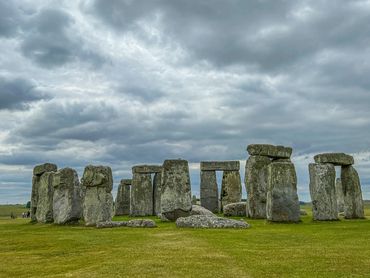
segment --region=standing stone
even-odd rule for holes
[[[236,203],[241,201],[242,190],[241,185],[241,180],[239,171],[224,171],[223,174],[221,190],[221,211],[223,207],[224,206],[231,203]]]
[[[129,215],[130,211],[130,189],[132,181],[131,179],[122,179],[118,188],[117,195],[115,203],[115,215],[118,216],[125,215]]]
[[[157,215],[160,214],[161,208],[161,189],[162,177],[162,173],[160,172],[154,174],[153,189],[153,215]]]
[[[107,166],[96,166],[90,165],[85,167],[84,173],[81,181],[83,193],[83,213],[85,224],[88,226],[94,226],[100,222],[111,221],[113,214],[113,197],[111,193],[113,185],[113,180],[111,168]]]
[[[144,216],[153,215],[153,194],[152,181],[151,174],[143,173],[139,173],[133,172],[133,176],[131,190],[130,216]]]
[[[337,178],[336,181],[335,185],[336,189],[337,203],[338,213],[344,212],[344,197],[342,183],[340,178]]]
[[[300,210],[297,192],[297,179],[294,164],[285,162],[276,162],[268,165],[267,199],[266,212],[267,220],[275,222],[298,222],[300,219]]]
[[[200,174],[200,200],[201,206],[215,213],[219,213],[219,205],[218,188],[216,176],[216,172],[214,171],[201,171]]]
[[[53,187],[52,183],[54,172],[45,172],[40,176],[38,188],[38,199],[36,213],[36,218],[37,222],[46,223],[52,223],[53,221]]]
[[[335,189],[335,168],[333,164],[322,164],[311,163],[309,166],[310,183],[309,185],[312,204],[313,220],[337,220],[338,218],[337,201]]]
[[[341,166],[341,180],[343,189],[344,197],[344,214],[345,218],[350,219],[364,218],[364,209],[362,195],[360,182],[359,177],[357,172],[353,166]]]
[[[248,217],[258,219],[266,219],[266,209],[267,187],[268,171],[267,166],[271,163],[271,159],[267,157],[263,156],[250,156],[246,162],[245,171],[245,183],[247,194],[247,201]]]
[[[82,214],[82,210],[81,189],[77,173],[74,169],[69,168],[65,168],[60,170],[54,174],[52,183],[54,188],[53,199],[53,213],[54,223],[61,224],[65,224],[71,222],[77,221],[81,218]]]
[[[42,175],[47,172],[53,172],[57,171],[57,166],[54,164],[48,163],[44,163],[46,164],[36,165],[33,170],[32,186],[31,199],[31,209],[30,207],[31,213],[31,221],[36,222],[37,220],[36,215],[38,204],[39,196],[39,192],[40,180]]]
[[[162,181],[161,209],[161,214],[166,218],[171,221],[175,221],[178,217],[182,217],[189,216],[190,212],[192,208],[191,199],[191,188],[188,163],[186,160],[177,159],[179,160],[165,160],[163,164]]]

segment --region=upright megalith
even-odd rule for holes
[[[31,201],[31,220],[36,222],[48,223],[53,222],[53,188],[52,183],[53,173],[58,170],[56,164],[46,163],[39,165],[35,166],[33,170],[32,186]]]
[[[343,190],[342,183],[340,178],[337,178],[335,184],[336,195],[337,199],[337,203],[338,213],[344,212],[344,195]]]
[[[162,188],[161,190],[162,176],[162,172],[158,172],[154,174],[153,183],[153,215],[158,215],[160,214],[161,206],[161,196]]]
[[[324,164],[310,163],[309,168],[310,181],[309,185],[312,204],[313,220],[338,220],[337,200],[335,188],[335,168],[333,164]]]
[[[117,194],[115,204],[115,215],[118,216],[125,215],[129,215],[130,211],[130,193],[132,181],[131,179],[122,179],[120,182],[117,192]]]
[[[246,190],[248,195],[247,202],[247,213],[248,217],[258,219],[266,219],[266,211],[267,189],[268,171],[267,166],[271,163],[271,159],[269,157],[257,155],[251,155],[248,159],[246,163],[245,170],[245,182]]]
[[[175,221],[179,217],[189,216],[192,208],[191,199],[191,188],[188,163],[186,160],[178,159],[176,160],[165,160],[163,164],[162,177],[162,184],[161,207],[161,214],[166,218],[171,221]]]
[[[216,176],[216,172],[214,171],[202,171],[201,169],[200,176],[200,200],[201,206],[215,213],[219,213],[219,197],[217,181]]]
[[[341,180],[343,189],[344,199],[344,214],[345,218],[350,219],[364,218],[364,209],[361,189],[360,180],[357,172],[354,167],[349,165],[350,166],[342,166],[341,171]]]
[[[53,175],[52,184],[54,189],[53,196],[53,213],[54,223],[59,224],[64,224],[77,221],[81,218],[82,214],[82,208],[81,189],[80,184],[77,173],[74,169],[68,168],[63,168],[58,171]]]
[[[135,216],[139,216],[156,215],[159,209],[159,205],[160,201],[159,197],[161,193],[161,178],[162,166],[156,165],[137,165],[132,167],[132,171],[133,175],[131,193],[130,215]],[[152,177],[153,173],[155,174],[153,184]]]
[[[83,213],[85,224],[88,226],[95,226],[98,222],[111,221],[113,214],[113,197],[111,193],[113,185],[113,181],[112,172],[111,168],[107,166],[97,166],[89,165],[85,167],[85,168],[81,182],[83,194]]]
[[[266,210],[267,220],[275,222],[298,222],[300,219],[300,210],[297,192],[297,179],[294,164],[289,162],[273,162],[268,165],[267,199]]]
[[[224,171],[223,173],[221,189],[221,209],[226,205],[232,203],[236,203],[241,201],[242,192],[241,183],[241,179],[239,171]]]

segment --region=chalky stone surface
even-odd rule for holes
[[[214,171],[201,171],[200,174],[200,202],[203,207],[215,213],[218,213],[219,209],[219,198],[217,181],[216,176],[216,172]]]
[[[266,215],[268,220],[274,222],[298,222],[300,219],[300,209],[297,191],[297,179],[294,165],[292,163],[280,162],[268,164],[268,171],[267,196]]]
[[[146,216],[153,215],[153,191],[151,174],[146,174],[133,172],[133,176],[131,189],[130,216]]]
[[[263,156],[265,156],[273,158],[290,158],[290,157],[292,153],[292,149],[291,147],[277,146],[266,144],[252,144],[247,146],[247,150],[250,155]]]
[[[354,164],[354,160],[353,156],[343,153],[322,153],[324,154],[319,154],[314,156],[315,163],[329,163],[333,164],[337,166],[346,166]]]
[[[344,212],[344,195],[343,190],[342,183],[340,178],[337,178],[336,181],[335,185],[336,189],[337,203],[338,212]]]
[[[119,186],[117,191],[117,195],[115,203],[115,215],[117,216],[124,215],[128,215],[130,212],[130,193],[132,180],[130,179],[122,179]]]
[[[312,215],[314,220],[337,220],[338,218],[337,200],[335,188],[335,168],[333,164],[322,164],[311,163],[309,166],[309,171],[310,181],[309,186],[312,203]]]
[[[217,216],[214,213],[207,209],[201,206],[197,205],[192,205],[192,209],[190,213],[190,215],[202,215]]]
[[[239,171],[224,171],[223,174],[221,189],[221,208],[222,210],[225,205],[232,203],[236,203],[241,201],[242,191],[241,184],[241,180]]]
[[[225,216],[246,216],[247,203],[245,202],[240,202],[236,203],[232,203],[227,205],[226,204],[223,210],[224,217]]]
[[[245,182],[247,194],[248,212],[248,217],[258,219],[265,219],[266,217],[267,186],[268,172],[267,166],[271,163],[271,159],[269,157],[261,156],[250,156],[246,162],[245,171]]]
[[[52,183],[54,172],[44,172],[39,178],[38,193],[38,197],[36,215],[35,215],[37,222],[44,223],[52,223],[53,221],[53,187]]]
[[[343,166],[341,169],[341,180],[343,189],[344,197],[344,214],[345,218],[350,219],[364,218],[364,208],[362,195],[360,181],[357,171],[355,170],[353,166]]]
[[[89,165],[85,167],[83,176],[81,182],[83,194],[83,215],[86,226],[95,226],[97,223],[102,222],[111,221],[113,214],[113,197],[111,193],[113,185],[113,180],[111,168],[107,166],[97,166]]]
[[[191,199],[191,188],[188,163],[186,160],[177,159],[179,160],[165,160],[163,164],[162,181],[161,209],[161,214],[166,218],[171,221],[175,221],[179,217],[186,216],[190,215],[190,212],[192,208]]]
[[[241,228],[246,229],[244,228],[249,228],[249,224],[243,221],[241,221],[230,219],[219,217],[210,216],[204,215],[192,215],[194,216],[182,217],[178,218],[176,221],[176,226],[180,228]]]
[[[53,199],[53,213],[54,223],[59,224],[64,224],[77,221],[82,217],[82,206],[81,189],[80,184],[77,173],[74,169],[68,168],[63,168],[58,171],[54,174],[52,183],[54,188]]]

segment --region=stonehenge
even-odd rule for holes
[[[31,220],[34,222],[49,223],[53,222],[53,188],[52,183],[53,175],[57,170],[57,165],[49,163],[39,165],[35,166],[33,170],[32,186],[31,201]]]
[[[162,180],[161,187],[162,185],[161,204],[161,214],[167,219],[171,221],[175,221],[179,217],[189,216],[192,208],[191,197],[191,188],[188,161],[180,159],[176,159],[174,160],[165,160],[163,164],[162,175]]]
[[[125,215],[129,215],[130,213],[130,193],[132,181],[132,179],[122,179],[120,182],[117,192],[117,194],[115,202],[115,215],[118,216]]]
[[[297,191],[297,181],[295,168],[290,159],[292,152],[292,148],[288,147],[263,144],[252,144],[247,146],[247,150],[250,155],[246,163],[245,170],[245,183],[247,194],[247,216],[251,218],[260,219],[267,219],[274,222],[298,222],[300,214],[299,209],[299,203]]]
[[[130,216],[143,216],[156,215],[159,213],[160,205],[161,186],[162,180],[162,166],[154,165],[139,165],[132,167],[132,175],[133,173],[131,189],[130,210]],[[152,174],[154,174],[154,184],[152,178]]]
[[[53,195],[53,215],[54,223],[59,224],[64,224],[77,221],[81,218],[82,214],[81,189],[80,184],[77,173],[74,169],[68,168],[63,168],[58,171],[53,175],[52,184],[54,190]]]
[[[315,163],[309,165],[310,179],[310,191],[313,204],[313,214],[314,220],[338,220],[338,213],[344,211],[344,218],[351,219],[364,218],[364,211],[360,180],[357,172],[353,166],[354,162],[354,158],[348,154],[340,153],[322,153],[314,156]],[[341,175],[340,180],[335,181],[335,166],[341,166]]]
[[[107,166],[97,166],[89,165],[85,167],[85,168],[81,182],[83,194],[83,214],[85,225],[90,226],[94,226],[100,222],[111,221],[113,214],[113,197],[111,193],[113,185],[113,181],[112,172],[111,168]]]
[[[203,207],[213,212],[219,212],[226,205],[232,203],[240,202],[241,198],[241,182],[239,169],[240,165],[239,161],[202,161],[200,164],[200,202]],[[216,171],[223,171],[223,175],[221,189],[221,195],[219,196],[216,175]]]

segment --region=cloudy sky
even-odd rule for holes
[[[199,196],[199,160],[241,160],[243,177],[247,145],[253,143],[267,143],[287,145],[294,147],[293,158],[298,173],[299,193],[301,200],[309,200],[307,164],[313,161],[313,155],[321,152],[338,151],[353,154],[361,179],[364,197],[370,200],[370,1],[320,1],[168,0],[104,0],[80,1],[0,0],[0,203],[23,203],[30,199],[32,167],[47,161],[56,163],[60,168],[68,166],[76,169],[81,177],[85,164],[103,164],[112,166],[115,182],[114,192],[120,179],[130,177],[132,165],[144,163],[162,163],[165,158],[185,158],[190,163],[193,192]]]

